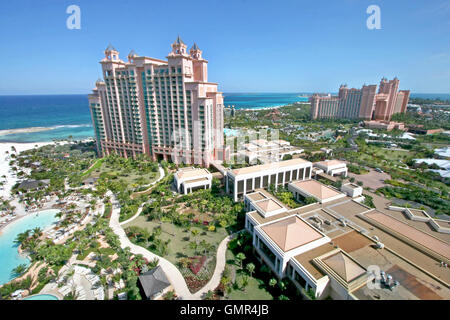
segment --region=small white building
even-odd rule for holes
[[[199,189],[210,189],[212,185],[212,175],[206,168],[200,168],[188,167],[186,168],[182,168],[177,171],[174,176],[175,182],[176,187],[178,192],[183,194],[187,194]]]
[[[341,188],[341,191],[345,193],[352,198],[361,196],[363,191],[363,189],[362,187],[357,185],[358,184],[350,183],[346,183],[348,184],[343,184]]]
[[[347,166],[345,162],[337,160],[326,160],[324,161],[318,162],[313,164],[313,166],[318,168],[324,170],[325,173],[332,176],[338,175],[342,175],[346,178],[348,171]]]

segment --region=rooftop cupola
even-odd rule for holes
[[[137,57],[139,57],[134,50],[131,50],[129,54],[128,55],[128,60],[130,63],[134,63],[134,59]]]
[[[119,60],[119,53],[110,43],[107,48],[106,47],[104,54],[105,52],[105,57],[109,60],[115,61]]]
[[[180,36],[178,36],[174,43],[170,46],[172,46],[172,54],[177,55],[187,55],[187,47],[185,43],[181,40]]]
[[[198,47],[195,42],[194,44],[190,50],[190,54],[192,58],[197,59],[202,59],[202,52]]]

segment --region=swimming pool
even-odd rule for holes
[[[22,300],[59,300],[59,298],[53,295],[49,294],[36,294],[38,295],[33,295],[25,298]]]
[[[18,253],[18,247],[14,242],[18,234],[30,229],[38,227],[46,229],[58,220],[58,218],[54,216],[60,211],[56,209],[51,209],[49,210],[45,210],[30,214],[13,222],[5,227],[0,232],[0,285],[6,283],[15,278],[15,274],[11,274],[13,269],[19,265],[24,264],[28,265],[29,261],[26,257],[22,256]]]
[[[224,132],[225,136],[238,136],[240,132],[238,131],[240,130],[234,129],[224,128]]]

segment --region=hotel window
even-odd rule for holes
[[[292,180],[297,180],[298,170],[296,169],[297,170],[293,170]]]
[[[240,181],[238,181],[238,188],[237,192],[240,193],[242,193],[244,190],[244,181],[242,180]]]
[[[259,247],[260,249],[268,259],[269,259],[271,263],[275,266],[276,257],[273,253],[267,246],[263,241],[259,241]]]
[[[282,184],[283,182],[283,178],[284,172],[280,172],[279,174],[278,172],[278,184]]]
[[[304,168],[303,168],[299,170],[299,173],[298,180],[303,180],[304,170]]]
[[[253,187],[252,184],[253,183],[252,179],[247,179],[246,182],[246,191],[251,191]]]
[[[295,269],[294,274],[294,278],[297,283],[303,288],[307,287],[306,286],[306,282],[304,278],[300,276],[300,275]]]
[[[270,184],[275,184],[276,180],[276,174],[273,174],[271,175]]]
[[[310,177],[310,172],[311,168],[309,167],[307,167],[306,170],[305,179],[309,179]]]
[[[286,182],[290,182],[291,180],[291,171],[287,171],[286,173],[285,180]]]
[[[269,175],[268,177],[267,175],[263,177],[263,185],[262,187],[264,188],[268,187],[269,181],[268,183]]]
[[[261,178],[262,177],[256,177],[255,180],[255,184],[254,188],[257,189],[255,188],[260,188]]]

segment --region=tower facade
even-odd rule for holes
[[[338,96],[320,96],[316,94],[310,98],[311,104],[311,119],[324,118],[360,119],[369,120],[375,119],[378,120],[390,120],[393,114],[398,113],[404,113],[409,99],[409,90],[404,90],[398,91],[399,84],[399,80],[395,78],[389,81],[384,77],[380,83],[379,89],[377,94],[377,85],[364,85],[361,89],[349,88],[345,85],[341,85]]]
[[[89,100],[99,154],[104,155],[115,153],[125,157],[133,157],[143,152],[154,158],[208,166],[211,161],[223,154],[223,100],[222,93],[218,91],[217,83],[208,82],[207,73],[207,62],[202,56],[202,52],[195,43],[188,52],[186,44],[178,37],[172,45],[172,49],[165,60],[138,56],[133,50],[128,56],[128,62],[120,60],[118,51],[109,46],[105,52],[105,58],[100,62],[102,66],[104,81],[97,82],[96,87],[89,96]]]

